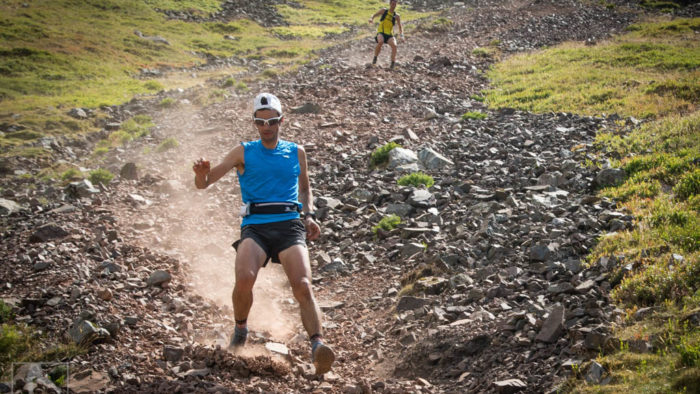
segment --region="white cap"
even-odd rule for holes
[[[259,110],[267,109],[271,109],[277,111],[280,116],[282,115],[282,108],[281,104],[279,100],[275,95],[268,93],[261,93],[254,99],[254,114]]]

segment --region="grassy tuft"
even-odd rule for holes
[[[83,177],[82,173],[78,170],[74,168],[70,168],[62,173],[60,177],[62,181],[70,182],[78,180],[83,179]]]
[[[410,185],[416,187],[423,185],[429,188],[435,184],[433,177],[427,174],[420,172],[416,172],[409,174],[405,175],[400,178],[397,183],[402,186],[406,186]]]
[[[7,305],[4,301],[0,300],[0,324],[3,323],[10,321],[14,316],[14,314],[10,305]]]
[[[236,82],[234,78],[230,77],[225,79],[222,85],[222,87],[227,88],[225,87],[230,87],[234,86]]]
[[[167,97],[160,101],[159,106],[162,108],[167,108],[171,107],[175,105],[175,101],[173,98]]]
[[[446,32],[450,30],[454,26],[454,22],[451,20],[443,17],[439,17],[434,19],[424,21],[420,23],[418,29],[422,31],[437,32]]]
[[[402,146],[394,142],[390,142],[375,149],[371,154],[370,159],[370,163],[372,167],[377,167],[388,163],[389,157],[389,152],[395,148],[399,148]]]
[[[472,50],[472,55],[479,57],[485,58],[489,58],[493,57],[496,53],[496,50],[493,48],[483,47],[479,47]]]
[[[692,197],[696,196],[700,194],[700,168],[696,168],[696,169],[683,175],[679,181],[676,185],[673,190],[677,198],[681,200],[686,200]]]
[[[97,169],[90,172],[89,177],[90,182],[96,185],[101,184],[106,185],[110,183],[115,176],[109,171],[105,169]]]
[[[171,137],[170,137],[164,140],[160,143],[156,149],[157,152],[164,152],[175,148],[179,146],[179,142],[175,139]]]
[[[384,217],[372,228],[373,233],[377,233],[378,230],[381,229],[385,231],[390,231],[398,227],[401,222],[400,216],[392,214]]]
[[[641,0],[640,3],[641,6],[649,9],[653,9],[668,12],[672,11],[679,8],[681,6],[677,2],[671,1],[647,0]]]
[[[71,359],[77,355],[85,353],[87,349],[71,344],[65,344],[61,343],[48,346],[45,344],[50,342],[41,336],[36,330],[29,326],[22,324],[16,324],[8,323],[0,325],[0,379],[9,377],[11,367],[12,363],[23,362],[40,362],[63,361]]]
[[[476,111],[470,111],[465,113],[464,113],[461,118],[463,120],[482,120],[487,119],[488,115],[482,112]]]

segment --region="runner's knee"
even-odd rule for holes
[[[239,291],[247,291],[252,289],[255,283],[256,277],[255,273],[250,270],[237,270],[236,273],[235,289]]]
[[[313,295],[311,284],[308,278],[302,278],[292,283],[292,291],[296,299],[300,302],[311,299]]]

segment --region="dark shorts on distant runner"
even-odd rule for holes
[[[253,239],[263,250],[266,253],[267,257],[263,265],[264,268],[271,258],[273,263],[280,263],[279,257],[279,253],[292,246],[297,245],[301,245],[306,246],[306,230],[303,222],[299,219],[285,221],[261,224],[252,224],[244,226],[241,230],[241,238],[231,245],[237,250],[242,241],[247,238]]]
[[[375,37],[375,42],[377,42],[378,44],[377,36],[381,34],[383,37],[384,43],[388,43],[388,42],[393,36],[393,35],[382,33],[380,32],[379,31]]]

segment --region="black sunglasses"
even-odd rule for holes
[[[282,116],[271,118],[267,119],[259,118],[254,118],[254,123],[258,126],[262,126],[266,124],[270,126],[274,126],[280,123],[281,122]]]

